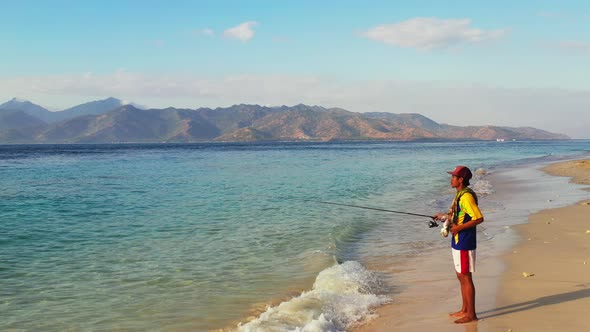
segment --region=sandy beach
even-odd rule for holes
[[[509,253],[504,258],[508,269],[502,275],[496,308],[480,313],[481,318],[485,318],[485,322],[493,331],[590,331],[590,321],[586,315],[590,306],[590,217],[590,201],[582,201],[575,205],[557,209],[545,210],[530,217],[529,223],[517,227],[523,240]],[[542,169],[551,175],[572,177],[572,182],[583,184],[590,184],[590,159],[553,164]]]
[[[426,262],[414,262],[420,269],[399,271],[382,267],[384,273],[397,273],[396,278],[410,285],[394,297],[392,303],[377,309],[378,317],[353,330],[357,332],[368,332],[393,330],[402,331],[584,331],[590,330],[590,320],[585,315],[590,307],[590,210],[590,199],[569,206],[543,210],[529,216],[528,223],[511,227],[516,245],[511,248],[504,248],[488,244],[478,247],[478,264],[474,280],[476,287],[476,310],[480,321],[466,324],[454,324],[447,314],[459,308],[461,301],[458,284],[450,264],[450,252],[431,253],[435,255],[443,255],[443,259],[434,260],[425,255]],[[543,171],[555,176],[571,177],[571,182],[590,185],[590,159],[557,163],[544,167]]]

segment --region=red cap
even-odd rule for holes
[[[447,173],[455,176],[464,178],[464,179],[468,180],[472,178],[472,173],[468,167],[464,166],[458,166],[452,171]]]

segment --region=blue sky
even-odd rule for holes
[[[222,107],[240,103],[276,105],[301,103],[344,108],[357,112],[376,111],[420,113],[439,122],[460,125],[482,125],[531,126],[564,133],[577,138],[589,138],[590,112],[590,2],[584,1],[285,1],[45,1],[0,2],[2,17],[0,21],[0,102],[16,96],[55,110],[112,96],[152,107]]]

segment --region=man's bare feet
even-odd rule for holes
[[[475,316],[472,317],[466,316],[463,317],[454,321],[455,322],[453,323],[460,324],[471,322],[476,321],[479,319]]]
[[[450,313],[449,312],[449,316],[452,317],[463,317],[465,314],[465,312],[461,311],[456,311],[458,312]]]

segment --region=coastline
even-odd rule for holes
[[[526,199],[536,207],[531,210],[522,209],[515,214],[514,220],[505,220],[507,211],[519,210],[517,206],[506,206],[501,225],[483,223],[484,227],[500,227],[506,230],[495,235],[496,241],[487,241],[478,247],[478,264],[474,279],[477,291],[476,308],[480,321],[461,325],[453,324],[447,315],[461,303],[457,282],[449,263],[450,254],[445,251],[431,254],[442,255],[442,259],[435,260],[426,255],[415,262],[416,270],[400,272],[385,268],[385,273],[401,273],[397,277],[410,285],[399,294],[395,294],[391,303],[376,309],[378,317],[352,329],[355,332],[374,332],[387,330],[416,331],[432,330],[443,331],[552,331],[566,329],[574,331],[589,330],[590,322],[585,321],[583,314],[590,305],[590,234],[586,234],[586,230],[590,230],[590,219],[586,216],[590,211],[590,200],[579,201],[584,195],[573,195],[567,204],[560,204],[564,191],[552,192],[551,199],[546,199],[548,192],[537,194],[533,188],[528,188],[530,196],[519,191],[521,185],[532,179],[518,179],[519,172],[499,184],[499,193],[508,202],[520,202]],[[579,191],[567,184],[567,176],[576,184],[590,184],[590,161],[576,160],[551,164],[542,168],[541,186],[546,181],[551,188],[560,187],[568,192]],[[485,214],[493,222],[497,221],[496,213]],[[535,275],[524,277],[523,272]],[[571,205],[572,199],[579,202]]]
[[[540,211],[531,215],[527,224],[515,226],[522,239],[512,250],[504,255],[503,259],[506,263],[506,271],[501,275],[499,291],[494,310],[481,312],[480,316],[483,320],[479,327],[487,327],[494,331],[555,331],[559,330],[586,331],[590,329],[590,322],[584,317],[590,305],[590,233],[586,232],[590,229],[590,200],[586,199],[570,206]],[[575,160],[550,164],[542,170],[554,176],[570,177],[573,183],[590,185],[590,160]]]

